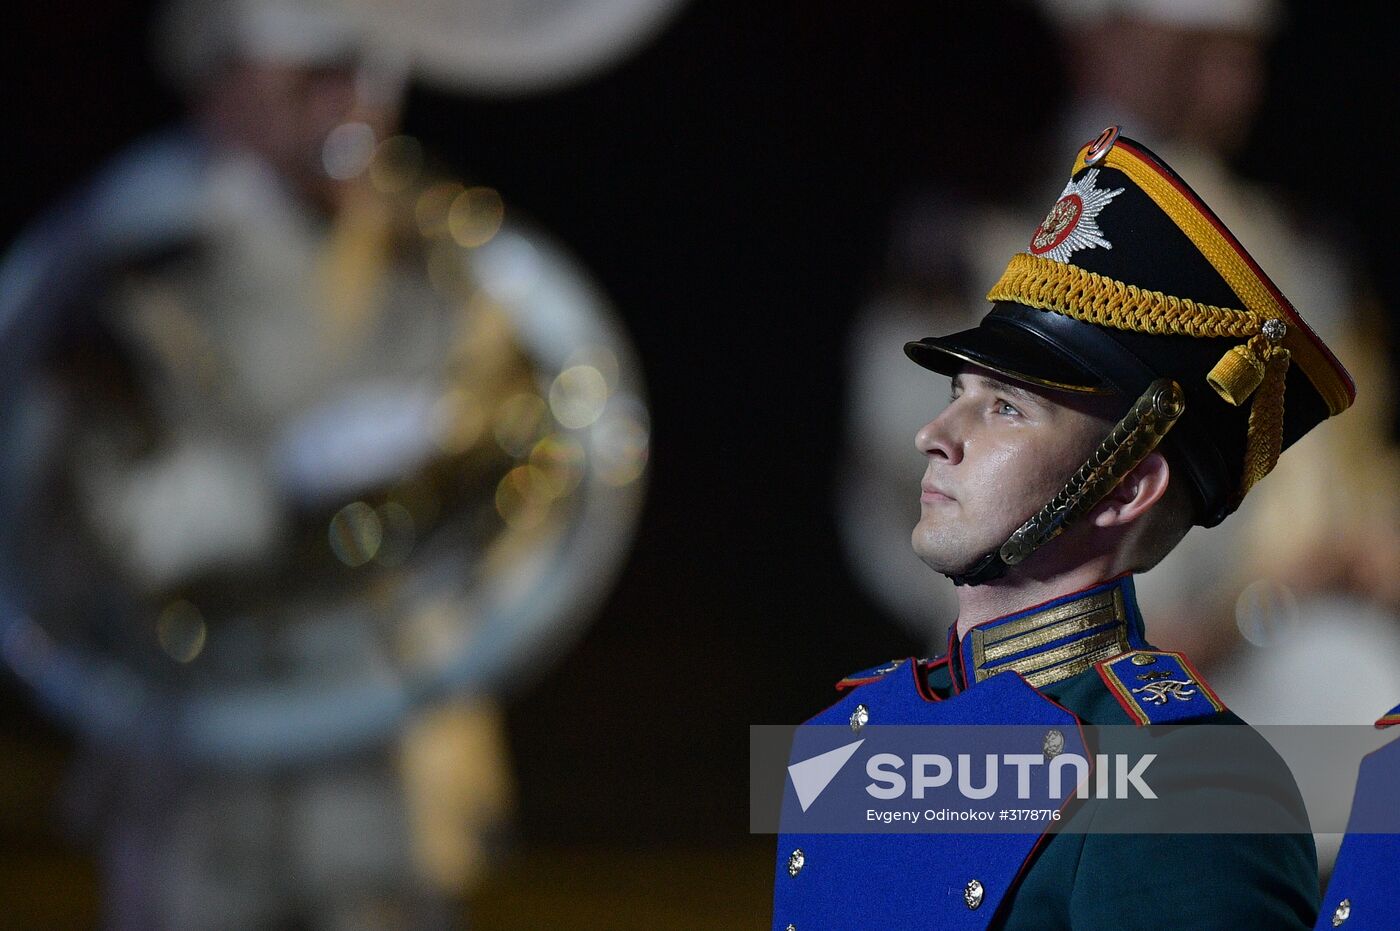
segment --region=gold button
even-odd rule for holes
[[[1340,927],[1351,916],[1351,904],[1349,899],[1343,899],[1334,912],[1332,919],[1332,927]]]
[[[965,903],[970,910],[975,910],[981,905],[984,897],[984,888],[980,881],[973,879],[967,883],[964,892]]]
[[[1133,656],[1131,662],[1135,665],[1143,666],[1151,664],[1155,662],[1155,656],[1148,654],[1138,653]]]
[[[794,850],[789,856],[787,864],[787,871],[791,877],[796,877],[801,871],[805,864],[805,854],[800,848]]]

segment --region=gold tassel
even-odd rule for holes
[[[1233,406],[1241,406],[1259,386],[1265,376],[1266,366],[1247,344],[1233,347],[1226,353],[1207,375],[1207,381],[1220,397]]]
[[[1265,364],[1266,370],[1260,387],[1252,403],[1249,419],[1243,472],[1239,496],[1242,500],[1254,485],[1274,468],[1281,452],[1284,406],[1285,380],[1290,361],[1289,351],[1276,346],[1270,351]]]
[[[1241,406],[1262,382],[1266,373],[1265,359],[1271,358],[1275,347],[1262,332],[1255,335],[1244,345],[1232,347],[1207,376],[1207,382],[1226,402],[1234,406]]]

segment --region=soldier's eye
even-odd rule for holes
[[[998,399],[996,403],[996,409],[998,414],[1009,416],[1018,416],[1022,413],[1017,408],[1008,402]]]

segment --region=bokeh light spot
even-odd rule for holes
[[[619,364],[615,353],[606,346],[594,344],[582,345],[570,353],[560,368],[566,370],[575,366],[586,365],[597,369],[602,375],[611,392],[619,383]]]
[[[462,192],[453,200],[448,213],[448,228],[454,240],[464,247],[473,248],[481,246],[492,239],[500,229],[504,218],[504,204],[499,192],[487,187],[472,187]]]
[[[331,520],[329,530],[330,545],[337,558],[347,566],[358,567],[374,558],[383,540],[384,529],[382,521],[374,508],[361,501],[356,501],[341,509]]]
[[[608,391],[606,379],[596,368],[585,364],[566,369],[557,376],[550,387],[549,400],[551,411],[562,426],[573,429],[581,429],[594,423],[600,417],[607,400]]]
[[[360,175],[369,165],[375,153],[376,141],[374,131],[368,124],[361,122],[348,122],[335,127],[327,136],[322,145],[322,162],[327,175],[336,180],[350,180]]]
[[[1286,584],[1270,579],[1259,579],[1244,587],[1237,599],[1235,608],[1236,622],[1241,635],[1254,646],[1268,647],[1288,638],[1299,620],[1299,608],[1296,595]]]

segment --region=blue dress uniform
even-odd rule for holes
[[[781,834],[776,849],[774,931],[924,927],[1034,929],[1215,928],[1307,929],[1318,908],[1317,869],[1311,834],[1142,835],[1081,833],[983,834],[949,832],[894,834]],[[977,627],[937,660],[895,662],[842,679],[843,699],[806,723],[863,727],[874,724],[1033,724],[1072,735],[1081,725],[1140,725],[1184,722],[1241,725],[1182,655],[1155,650],[1147,643],[1129,575]],[[1256,772],[1230,803],[1303,807],[1296,789],[1281,760],[1274,769]],[[1227,775],[1191,772],[1201,784],[1224,783]],[[1093,799],[1080,803],[1091,818]]]
[[[1362,762],[1346,836],[1341,847],[1316,926],[1318,930],[1342,928],[1346,931],[1393,931],[1400,928],[1400,895],[1396,889],[1400,873],[1400,805],[1396,802],[1400,789],[1400,740],[1396,740],[1368,755]],[[1400,705],[1375,722],[1379,729],[1400,723]]]
[[[1252,813],[1281,828],[1225,834],[1190,807],[1192,833],[1060,829],[1038,834],[782,834],[775,854],[773,927],[779,931],[897,928],[1110,929],[1311,928],[1320,902],[1314,848],[1301,802],[1288,770],[1249,727],[1207,728],[1196,724],[1240,724],[1181,654],[1154,649],[1146,640],[1129,575],[972,628],[937,661],[894,663],[844,680],[845,697],[809,723],[864,727],[874,724],[1036,724],[1066,734],[1112,723],[1137,725],[1182,764],[1161,773],[1210,817]],[[1125,414],[1055,495],[999,545],[949,577],[958,585],[983,585],[1010,573],[1082,517],[1159,448],[1178,500],[1152,505],[1180,523],[1212,527],[1227,518],[1288,447],[1321,421],[1348,409],[1356,389],[1346,370],[1208,206],[1159,158],[1112,126],[1077,152],[1061,196],[986,296],[993,306],[976,328],[906,343],[905,354],[922,367],[950,376],[981,368],[1066,406],[1074,395],[1109,399]],[[1228,733],[1254,752],[1247,771],[1199,750],[1210,733]],[[1108,802],[1076,798],[1065,812],[1082,827],[1122,826]],[[1149,566],[1152,558],[1135,550],[1112,555]]]

